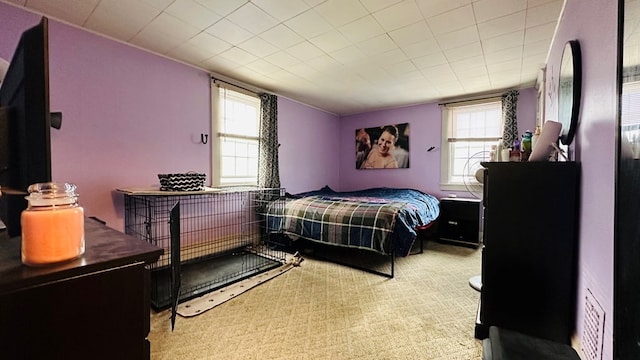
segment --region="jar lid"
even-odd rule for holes
[[[75,193],[76,185],[71,183],[64,183],[48,182],[46,183],[38,183],[30,185],[28,189],[29,195],[25,197],[31,206],[36,206],[66,205],[76,203],[78,195]]]

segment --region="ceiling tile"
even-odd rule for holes
[[[464,94],[464,89],[460,83],[457,79],[451,79],[450,81],[440,80],[438,84],[439,91],[443,97],[447,97],[460,96],[460,94]]]
[[[471,26],[475,26],[475,19],[472,6],[468,5],[463,7],[452,10],[442,14],[427,18],[427,22],[434,35],[445,34]]]
[[[163,10],[171,4],[174,0],[141,0],[139,1],[155,8],[159,10]]]
[[[544,40],[542,41],[535,42],[531,43],[528,43],[524,45],[523,54],[524,57],[528,57],[533,55],[542,54],[546,55],[548,53],[549,47],[549,41]]]
[[[390,39],[388,35],[384,34],[371,39],[360,42],[355,45],[364,52],[369,55],[376,55],[393,49],[397,47],[394,42]]]
[[[285,21],[301,13],[310,9],[310,5],[301,0],[288,0],[284,1],[262,0],[252,0],[251,2],[281,22]]]
[[[453,62],[467,59],[479,56],[483,54],[483,50],[480,42],[475,42],[470,44],[464,45],[460,47],[448,49],[444,50],[445,55],[449,62]]]
[[[440,47],[438,43],[435,38],[429,38],[419,42],[406,45],[401,47],[402,51],[410,58],[415,58],[435,53],[441,51]]]
[[[304,0],[305,3],[312,7],[314,7],[326,1],[327,0]]]
[[[260,37],[281,49],[285,49],[298,43],[299,43],[305,40],[296,33],[284,25],[280,24],[260,34]]]
[[[449,33],[443,34],[436,37],[437,42],[443,50],[459,47],[473,43],[479,41],[479,38],[476,26],[471,26],[466,28]]]
[[[315,11],[334,27],[339,27],[363,17],[369,14],[367,10],[357,1],[329,0],[313,8]]]
[[[514,13],[525,10],[527,4],[527,0],[479,0],[473,3],[474,10],[476,17],[476,21],[480,23]]]
[[[319,71],[326,71],[336,66],[342,66],[342,64],[338,63],[336,60],[325,54],[308,60],[304,63]]]
[[[523,30],[487,39],[482,40],[482,47],[485,52],[492,52],[508,48],[517,47],[521,48],[524,40],[524,30]]]
[[[427,25],[426,21],[420,21],[409,25],[390,32],[389,34],[395,43],[399,46],[416,43],[424,40],[433,38],[431,31]]]
[[[260,59],[245,65],[245,67],[250,69],[262,75],[269,75],[281,69],[281,68],[275,65],[270,62]]]
[[[389,7],[373,13],[374,17],[387,32],[389,32],[419,21],[423,20],[422,14],[414,1],[403,1],[401,2]]]
[[[521,67],[521,61],[518,59],[509,59],[509,60],[493,63],[487,63],[487,69],[490,76],[496,76],[494,75],[510,71],[520,71]]]
[[[346,47],[339,50],[330,53],[329,55],[337,61],[344,65],[348,65],[362,61],[363,59],[367,59],[369,57],[365,53],[356,47]]]
[[[469,94],[534,85],[539,69],[545,64],[551,38],[564,0],[127,0],[0,0],[23,4],[31,10],[71,24],[77,24],[109,37],[127,41],[133,45],[192,65],[231,80],[241,81],[337,114],[353,113],[411,102],[420,103]]]
[[[485,52],[485,59],[487,66],[491,66],[498,63],[502,63],[506,61],[516,61],[521,62],[522,54],[523,50],[522,47],[512,47],[514,48],[503,49],[496,51],[489,52]]]
[[[368,15],[342,26],[338,29],[344,36],[352,42],[355,43],[370,39],[381,34],[385,33],[385,31],[372,16]]]
[[[129,42],[140,47],[160,54],[164,54],[182,44],[186,40],[167,36],[159,37],[152,31],[147,30],[143,29],[143,30],[134,36]]]
[[[213,72],[222,75],[226,75],[228,76],[227,72],[232,70],[241,66],[241,65],[234,61],[218,55],[208,59],[202,62],[209,70]]]
[[[258,37],[253,37],[242,43],[238,45],[238,47],[259,58],[262,58],[272,54],[278,52],[278,48],[266,41]]]
[[[492,86],[499,88],[504,88],[515,87],[519,85],[520,72],[518,70],[506,71],[503,70],[489,75]]]
[[[193,45],[192,43],[186,42],[171,50],[166,55],[176,59],[185,61],[185,62],[198,64],[205,60],[210,58],[215,55],[215,54],[208,50],[208,49]]]
[[[488,76],[482,77],[461,80],[461,84],[466,92],[470,94],[486,92],[492,90],[490,81]]]
[[[390,50],[379,54],[374,57],[370,57],[367,61],[373,65],[381,67],[385,65],[389,65],[399,63],[410,59],[405,55],[403,51],[398,48],[394,48]]]
[[[549,3],[560,3],[562,6],[562,3],[565,1],[563,0],[528,0],[527,3],[528,7],[530,8],[538,6]]]
[[[290,54],[284,51],[280,51],[275,53],[264,58],[267,61],[273,64],[282,68],[286,68],[286,67],[297,63],[301,61]]]
[[[559,15],[561,9],[563,4],[560,2],[551,2],[546,4],[528,9],[527,11],[526,24],[527,27],[531,27],[551,22],[557,22]]]
[[[397,3],[403,1],[401,0],[360,0],[360,1],[365,8],[371,13],[375,12],[384,8],[389,7]]]
[[[449,63],[447,59],[442,52],[438,52],[430,55],[424,56],[418,58],[412,59],[412,61],[418,69],[426,69],[441,65]]]
[[[300,60],[308,60],[324,54],[321,50],[309,42],[305,41],[300,43],[286,49],[286,52]]]
[[[193,0],[175,0],[171,5],[164,10],[166,12],[187,23],[200,29],[205,29],[221,19],[221,16],[219,15]]]
[[[231,44],[212,35],[206,32],[201,32],[187,41],[191,44],[206,49],[214,55],[219,54],[231,48],[232,46]]]
[[[407,93],[410,92],[415,91],[415,89],[423,89],[425,86],[426,79],[423,73],[417,69],[413,71],[404,72],[400,72],[394,73],[393,71],[390,73],[393,78],[397,80],[390,84],[393,84],[397,90],[393,92],[400,92],[398,100],[407,96]]]
[[[253,36],[250,32],[237,25],[226,19],[222,19],[210,27],[205,30],[208,33],[215,36],[220,38],[234,45],[236,45],[245,41]]]
[[[273,27],[278,24],[278,21],[268,14],[256,6],[251,3],[247,3],[239,9],[227,16],[227,19],[252,33],[257,35]]]
[[[417,0],[416,2],[423,14],[425,18],[431,17],[471,4],[471,0]]]
[[[327,53],[338,50],[348,46],[352,43],[339,32],[335,30],[333,30],[310,39],[309,41],[317,47]]]
[[[100,0],[30,0],[28,4],[29,8],[33,9],[45,14],[61,19],[73,24],[83,25],[97,6]]]
[[[484,22],[478,24],[478,29],[481,39],[485,39],[490,38],[520,30],[524,30],[525,26],[526,11],[519,11],[519,12]]]
[[[332,29],[331,25],[313,10],[309,10],[285,22],[284,24],[303,37],[310,38],[319,35]]]
[[[486,67],[483,62],[483,59],[477,59],[480,61],[473,65],[460,65],[457,63],[452,63],[452,66],[456,74],[461,81],[464,81],[465,79],[483,77],[488,78],[488,72]]]
[[[233,47],[223,52],[218,56],[237,63],[239,65],[245,65],[258,59],[257,57],[238,47]]]
[[[389,64],[381,67],[387,72],[392,75],[397,76],[401,74],[405,74],[409,73],[418,72],[416,67],[409,59],[399,63]]]
[[[248,0],[226,0],[222,1],[218,0],[194,0],[211,10],[224,17],[228,15],[237,10],[250,1]]]
[[[525,34],[524,43],[526,44],[540,41],[544,41],[549,42],[553,37],[556,25],[554,22],[553,22],[525,29]]]
[[[309,65],[305,63],[299,63],[292,66],[287,67],[286,70],[291,73],[295,75],[304,79],[311,80],[318,76],[319,74],[318,70]]]
[[[148,24],[139,34],[134,37],[134,41],[144,36],[148,38],[154,36],[159,38],[155,42],[160,42],[164,39],[171,43],[179,42],[180,43],[184,42],[191,38],[200,32],[200,30],[166,13],[161,13]],[[158,36],[159,33],[162,36]],[[172,48],[176,46],[171,46]]]
[[[131,1],[126,3],[116,0],[102,0],[98,6],[85,23],[86,27],[100,33],[109,34],[113,37],[122,40],[129,40],[136,34],[154,18],[160,14],[161,11],[141,1]]]

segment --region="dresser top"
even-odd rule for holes
[[[163,249],[110,228],[90,218],[85,218],[85,253],[76,259],[65,262],[39,267],[32,267],[21,264],[21,237],[8,238],[4,232],[0,237],[0,294],[16,290],[40,285],[45,283],[105,270],[140,262],[151,263],[156,261],[163,253]]]

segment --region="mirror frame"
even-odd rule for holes
[[[566,44],[562,54],[561,66],[558,83],[558,120],[562,125],[562,130],[560,136],[561,143],[568,146],[572,143],[577,128],[581,97],[582,74],[581,55],[580,46],[578,40],[569,40]],[[570,82],[571,87],[567,91],[562,89],[566,82]],[[568,67],[569,64],[573,67]]]

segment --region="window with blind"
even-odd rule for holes
[[[213,186],[238,185],[257,185],[259,147],[260,99],[255,95],[234,87],[216,83],[212,83],[212,106],[213,122],[212,129],[217,130],[217,135],[212,140],[212,167],[213,171],[212,178]]]
[[[443,105],[443,119],[442,127],[443,131],[442,148],[441,189],[446,190],[465,190],[463,175],[468,159],[475,154],[481,152],[489,153],[492,146],[497,144],[502,135],[502,107],[500,97],[486,100],[452,103]]]

